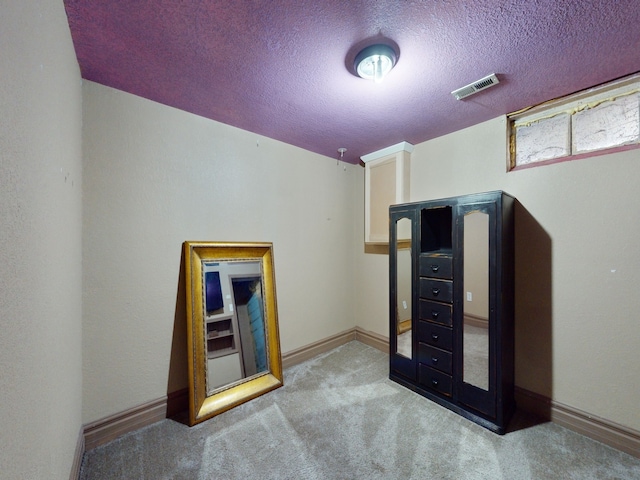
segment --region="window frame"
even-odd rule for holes
[[[507,115],[507,138],[508,144],[507,171],[512,171],[552,164],[603,155],[640,148],[640,134],[635,141],[598,149],[574,153],[573,140],[573,125],[576,114],[595,107],[607,102],[631,95],[640,95],[640,72],[632,75],[590,88],[562,97],[556,98],[535,106],[525,108]],[[557,116],[562,114],[569,114],[569,132],[568,137],[569,155],[540,160],[517,165],[517,150],[516,138],[517,128],[521,126]],[[640,112],[637,118],[640,124]]]

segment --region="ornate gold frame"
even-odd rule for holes
[[[188,365],[189,379],[189,425],[194,425],[279,387],[283,385],[282,368],[276,302],[275,279],[273,264],[272,243],[262,243],[204,242],[186,241],[183,245],[184,250],[186,291]],[[207,361],[203,291],[203,262],[210,261],[239,261],[237,260],[259,261],[261,265],[264,301],[264,316],[268,365],[267,371],[252,376],[217,389],[209,395],[207,391],[206,378],[206,361]]]

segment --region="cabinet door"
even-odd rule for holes
[[[412,208],[391,207],[390,212],[389,252],[390,280],[390,317],[389,335],[390,341],[390,367],[392,371],[412,380],[416,379],[416,361],[417,353],[416,342],[417,314],[418,308],[414,292],[416,283],[417,267],[416,254],[413,240],[416,234],[416,210]]]
[[[458,398],[460,402],[489,417],[496,417],[497,364],[496,335],[498,318],[497,309],[499,298],[497,294],[498,250],[497,238],[497,202],[493,201],[458,205],[456,213],[456,232],[458,259],[454,276],[462,281],[457,283],[456,328],[456,356],[459,367],[457,378],[457,386]]]
[[[389,234],[388,217],[389,207],[393,205],[405,204],[409,199],[410,154],[413,149],[412,145],[404,142],[374,153],[362,156],[362,159],[365,163],[365,244],[385,244],[390,241]]]

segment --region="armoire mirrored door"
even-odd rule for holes
[[[496,289],[492,287],[496,270],[496,257],[492,243],[496,241],[496,202],[459,206],[457,214],[458,238],[460,242],[462,279],[460,296],[461,302],[459,329],[460,341],[459,355],[461,376],[459,385],[460,401],[487,415],[495,415],[496,405],[495,399],[496,373],[495,349],[496,341],[495,331]]]
[[[412,242],[415,226],[415,213],[411,211],[398,211],[391,215],[390,224],[390,237],[389,250],[390,264],[392,272],[390,276],[390,357],[391,369],[411,379],[415,379],[415,337],[414,333],[416,320],[413,295],[413,285],[415,270],[415,258],[416,252],[413,251]]]

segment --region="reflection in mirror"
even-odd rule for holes
[[[282,385],[282,371],[277,320],[272,248],[271,243],[237,243],[185,242],[185,277],[186,281],[189,365],[190,421],[192,425],[225,411]]]
[[[463,381],[485,390],[489,390],[489,279],[488,275],[489,259],[489,215],[476,210],[464,216],[464,251],[463,255],[464,263],[464,291],[463,358]]]
[[[264,372],[267,368],[266,349],[264,333],[263,311],[261,287],[261,277],[253,277],[241,278],[232,280],[235,304],[238,318],[244,374],[245,378],[254,374]]]
[[[207,341],[207,394],[212,394],[216,389],[266,370],[267,366],[263,313],[264,312],[260,261],[235,261],[203,262],[203,271],[205,287],[205,333]]]
[[[396,321],[397,349],[396,353],[408,358],[412,358],[412,277],[411,232],[411,220],[407,218],[402,218],[396,222],[396,231],[397,235],[396,250],[396,265],[397,267],[396,278],[397,283],[396,288],[397,295],[396,302]]]

